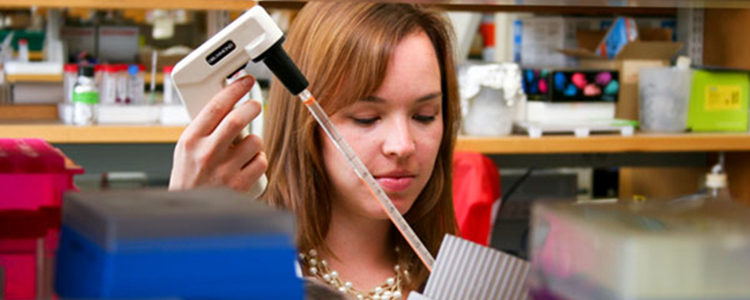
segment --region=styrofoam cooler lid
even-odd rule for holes
[[[272,208],[247,196],[228,189],[201,189],[171,192],[164,190],[144,189],[146,190],[98,191],[66,194],[63,210],[63,225],[78,232],[107,251],[115,250],[126,242],[141,241],[151,241],[187,238],[217,238],[257,236],[280,237],[284,238],[265,239],[264,243],[277,243],[290,244],[294,236],[294,220],[290,213]]]

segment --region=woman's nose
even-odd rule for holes
[[[388,156],[407,157],[413,154],[416,149],[416,144],[407,120],[398,120],[393,122],[392,126],[388,126],[388,130],[384,134],[385,136],[383,148],[384,153]]]

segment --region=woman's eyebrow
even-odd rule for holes
[[[421,97],[420,97],[415,101],[417,102],[422,102],[442,97],[443,94],[440,92],[434,92]],[[381,103],[386,101],[385,99],[375,96],[367,96],[360,99],[359,100],[359,101],[376,103]]]

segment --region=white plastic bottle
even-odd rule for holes
[[[101,89],[100,98],[100,102],[104,104],[116,104],[117,84],[117,69],[115,65],[104,64],[101,69],[102,73]]]
[[[92,125],[96,123],[96,106],[99,101],[99,93],[96,86],[94,75],[94,68],[91,66],[81,66],[79,69],[79,75],[73,92],[72,99],[74,107],[73,120],[75,125]]]
[[[75,86],[77,80],[78,74],[78,68],[77,64],[65,64],[64,67],[63,85],[65,95],[64,96],[65,103],[72,104],[72,98],[73,90]]]
[[[174,66],[165,66],[163,69],[163,74],[164,78],[163,83],[163,101],[165,105],[176,105],[180,104],[180,102],[176,95],[174,91],[174,87],[172,81],[171,74]]]
[[[125,103],[128,104],[137,104],[139,105],[144,103],[144,86],[145,82],[143,73],[138,65],[130,65],[127,70],[127,82],[128,80],[127,89],[127,97]]]
[[[28,41],[25,39],[19,39],[18,44],[18,60],[21,62],[29,62],[29,50]]]
[[[117,64],[115,68],[116,70],[116,76],[117,80],[116,89],[116,94],[115,101],[116,103],[125,104],[127,97],[128,80],[127,71],[127,65],[123,64]]]

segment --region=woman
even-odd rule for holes
[[[451,162],[459,121],[458,96],[449,26],[440,14],[419,5],[399,4],[311,2],[300,11],[288,33],[285,49],[310,81],[310,88],[343,136],[356,152],[430,251],[435,255],[445,233],[456,232],[451,197]],[[288,209],[296,215],[302,268],[306,275],[315,277],[354,297],[378,299],[400,298],[423,285],[428,273],[361,182],[306,109],[277,82],[272,83],[266,115],[265,153],[258,138],[253,135],[232,146],[232,140],[242,127],[257,116],[260,106],[250,102],[230,112],[232,105],[252,84],[252,79],[244,79],[219,93],[186,130],[177,145],[170,187],[174,189],[210,185],[227,185],[239,190],[248,190],[265,169],[269,182],[263,198],[273,205]]]

